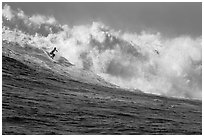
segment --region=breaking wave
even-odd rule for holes
[[[151,33],[147,32],[135,33],[123,32],[112,29],[101,22],[94,22],[91,24],[70,27],[67,25],[60,25],[54,17],[49,17],[41,15],[36,15],[28,16],[21,10],[16,11],[12,10],[10,6],[4,5],[2,12],[3,19],[2,38],[11,41],[16,41],[21,45],[28,44],[40,48],[45,48],[49,50],[56,46],[59,52],[57,54],[64,57],[77,67],[86,69],[94,72],[102,77],[107,81],[123,88],[134,89],[139,89],[145,92],[150,93],[168,96],[190,98],[202,99],[202,41],[201,37],[193,38],[190,36],[185,35],[174,38],[165,38],[159,33]]]

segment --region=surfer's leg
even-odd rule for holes
[[[55,54],[53,54],[52,58],[56,57],[55,56]]]
[[[50,56],[53,57],[53,53],[51,51]]]

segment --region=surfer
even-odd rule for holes
[[[54,51],[55,53],[55,51],[58,52],[58,51],[55,46],[54,48],[50,53],[50,55],[53,59],[55,55]]]

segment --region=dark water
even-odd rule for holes
[[[14,59],[3,55],[2,60],[2,133],[5,134],[59,134],[202,134],[202,110],[201,101],[176,99],[138,93],[129,92],[119,89],[110,88],[102,86],[87,84],[57,74],[40,67],[38,69],[30,67]]]

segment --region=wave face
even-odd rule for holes
[[[36,15],[28,16],[21,10],[16,11],[12,10],[10,6],[6,5],[2,9],[3,27],[3,31],[2,35],[5,40],[18,42],[22,45],[27,44],[40,48],[46,48],[50,51],[53,47],[57,47],[60,56],[64,57],[77,67],[86,69],[94,72],[102,77],[107,81],[123,88],[134,89],[139,89],[145,92],[150,93],[174,97],[202,99],[202,41],[201,36],[196,38],[185,35],[174,38],[165,38],[159,33],[153,33],[142,31],[141,34],[117,31],[106,25],[101,22],[93,22],[92,24],[88,24],[70,27],[67,25],[60,25],[54,17],[49,17],[41,15]]]

